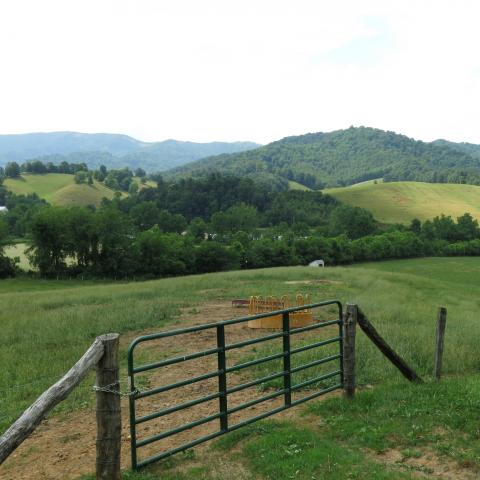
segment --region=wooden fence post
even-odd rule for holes
[[[348,398],[353,398],[355,394],[356,383],[355,372],[355,351],[356,329],[358,309],[357,304],[347,304],[344,316],[343,329],[343,367],[344,389],[344,395]]]
[[[441,375],[442,365],[444,346],[444,339],[446,324],[447,311],[445,307],[439,307],[437,316],[436,337],[435,364],[435,376],[436,380],[440,380]]]
[[[108,334],[99,337],[104,346],[104,354],[98,363],[96,371],[96,382],[97,386],[96,401],[97,434],[96,451],[96,480],[120,480],[121,422],[121,398],[119,393],[115,393],[120,391],[118,354],[119,342],[119,334]]]

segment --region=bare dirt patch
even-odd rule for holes
[[[45,420],[30,438],[25,441],[1,468],[0,480],[30,480],[74,479],[95,471],[95,439],[96,431],[94,409],[84,409],[65,415],[57,415]],[[151,342],[145,349],[145,355],[159,359],[196,352],[216,346],[216,333],[213,329],[198,332],[181,337],[169,337],[157,342]],[[145,398],[138,402],[138,415],[144,415],[215,392],[218,387],[218,379],[214,378],[184,387],[164,394]],[[216,356],[212,355],[198,360],[184,362],[164,368],[145,376],[145,383],[140,384],[140,389],[168,384],[217,370]],[[138,426],[138,436],[144,438],[218,412],[218,398]],[[168,326],[165,330],[219,321],[245,315],[245,310],[232,307],[229,301],[217,301],[213,303],[183,309],[180,321],[173,326]],[[218,419],[147,446],[141,449],[141,459],[218,430]],[[130,464],[130,439],[128,419],[128,402],[122,398],[122,466],[127,469]],[[281,405],[284,400],[281,396],[264,404],[255,405],[230,416],[229,421],[233,424]],[[262,335],[261,330],[252,330],[244,323],[233,325],[226,330],[226,343],[237,342]],[[229,408],[267,394],[254,387],[243,390],[229,397]],[[239,362],[248,351],[242,349],[229,352],[229,366]],[[233,375],[228,386],[243,383],[248,380],[244,374]],[[122,336],[121,342],[126,346],[139,332]],[[288,416],[293,414],[287,410],[278,416]],[[200,452],[205,448],[204,444],[195,448]],[[237,478],[247,478],[245,472]],[[148,333],[159,330],[149,329]]]
[[[415,476],[419,478],[437,478],[447,480],[471,480],[478,479],[478,473],[460,466],[455,461],[440,457],[430,450],[418,449],[415,451],[415,455],[406,455],[399,450],[395,449],[390,449],[380,453],[369,451],[368,453],[370,458],[391,468],[398,468],[409,471]]]
[[[321,279],[312,279],[308,280],[303,280],[287,281],[283,282],[288,285],[336,285],[343,284],[343,282],[333,280]]]

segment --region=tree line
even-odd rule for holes
[[[360,261],[433,255],[480,255],[480,230],[477,221],[468,213],[456,219],[444,215],[422,222],[416,219],[407,227],[402,225],[380,226],[368,211],[340,203],[333,198],[320,192],[286,191],[281,192],[262,188],[250,179],[213,174],[207,178],[185,179],[172,183],[158,178],[157,188],[146,188],[126,198],[104,199],[101,207],[52,207],[36,196],[17,196],[0,187],[0,199],[12,207],[1,218],[3,235],[0,244],[4,245],[9,236],[27,236],[31,262],[43,276],[76,275],[95,277],[157,277],[245,268],[257,268],[303,264],[322,257],[329,266]],[[12,274],[12,262],[2,259],[5,274]]]
[[[480,230],[477,222],[468,213],[455,220],[444,215],[425,222],[414,221],[409,227],[395,226],[386,231],[378,230],[371,234],[351,239],[345,232],[333,237],[324,236],[315,231],[297,233],[286,225],[271,228],[229,231],[222,234],[216,233],[215,222],[210,226],[193,221],[180,233],[176,223],[171,217],[164,225],[157,224],[146,229],[136,228],[131,218],[110,204],[95,211],[80,207],[66,208],[45,208],[35,214],[31,228],[31,245],[29,253],[32,262],[45,277],[65,274],[95,277],[138,277],[149,278],[238,269],[260,268],[306,264],[321,257],[328,265],[338,265],[361,261],[430,256],[480,255]]]
[[[358,208],[342,205],[330,196],[317,192],[286,191],[278,192],[262,188],[250,179],[213,174],[209,178],[181,180],[177,183],[167,183],[158,178],[158,188],[147,188],[124,199],[104,200],[100,208],[67,208],[53,207],[41,208],[33,213],[29,223],[28,235],[31,246],[29,253],[33,264],[44,275],[57,275],[67,272],[95,276],[158,276],[212,271],[249,266],[260,266],[268,260],[260,260],[273,255],[277,248],[284,249],[281,242],[270,247],[263,239],[280,239],[289,235],[304,236],[315,230],[317,234],[347,234],[354,238],[376,231],[376,223],[370,213]],[[250,241],[254,247],[249,250]]]

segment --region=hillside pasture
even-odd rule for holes
[[[423,221],[442,214],[449,215],[455,218],[467,212],[480,221],[480,186],[460,184],[437,184],[418,182],[396,182],[376,183],[370,182],[348,187],[326,189],[324,192],[347,204],[364,208],[370,211],[379,222],[392,224],[396,223],[409,224],[414,217]]]
[[[312,191],[312,189],[300,183],[290,180],[288,182],[288,186],[290,190],[311,191]]]
[[[114,195],[114,191],[108,188],[95,180],[93,185],[83,184],[75,184],[73,175],[54,173],[47,174],[24,174],[18,179],[9,178],[5,180],[5,186],[14,193],[26,195],[35,193],[41,198],[54,205],[65,206],[100,205],[101,201],[104,197],[111,199]]]

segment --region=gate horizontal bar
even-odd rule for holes
[[[213,439],[225,433],[226,432],[219,431],[199,438],[193,441],[163,453],[155,456],[150,457],[138,463],[137,466],[142,467],[163,459],[180,452],[186,450],[206,441]],[[281,406],[275,409],[263,413],[231,426],[228,428],[228,432],[233,431],[262,419],[280,412],[290,407]],[[292,402],[291,406],[295,406],[335,390],[343,387],[340,383],[331,387],[329,387],[303,398]],[[220,414],[210,416],[208,421],[215,420]]]
[[[209,416],[181,426],[150,437],[148,437],[136,443],[134,447],[139,448],[157,441],[159,441],[170,436],[209,422],[219,418],[223,414],[217,413]]]
[[[245,341],[228,344],[225,346],[225,350],[231,350],[233,349],[251,345],[274,339],[283,337],[284,333],[282,332],[278,332],[280,333],[276,333],[269,335],[265,336],[247,340]]]
[[[233,431],[237,429],[250,424],[287,409],[291,407],[287,406],[284,405],[282,406],[274,409],[267,412],[265,412],[254,417],[252,417],[244,421],[238,423],[234,425],[229,428],[229,432]]]
[[[289,313],[302,310],[306,310],[331,305],[337,305],[341,313],[342,309],[342,304],[337,300],[330,300],[306,305],[292,307],[272,312],[268,312],[251,316],[242,317],[219,322],[214,322],[201,325],[163,332],[138,337],[132,341],[129,347],[129,351],[132,351],[135,346],[146,341],[169,337],[182,334],[191,333],[207,329],[215,328],[221,325],[225,326],[235,324],[247,322],[252,320],[270,317],[274,315],[285,313]]]
[[[341,358],[341,354],[338,354],[327,357],[325,357],[321,359],[305,364],[302,365],[291,369],[291,373],[295,373],[303,370],[309,368],[329,362],[337,359]]]
[[[226,369],[226,373],[228,373],[240,370],[244,368],[245,368],[263,363],[280,358],[284,357],[287,353],[288,352],[282,352],[280,353],[271,355],[250,361],[235,365]]]
[[[173,455],[182,451],[184,451],[206,441],[213,439],[225,433],[222,431],[218,431],[213,433],[199,438],[195,440],[180,446],[168,451],[161,454],[150,457],[141,461],[137,463],[137,467],[139,468],[163,459]]]
[[[139,399],[168,391],[172,389],[178,388],[195,383],[200,381],[205,380],[216,377],[222,372],[216,371],[202,375],[167,385],[153,389],[141,392],[135,395],[135,399]]]
[[[175,388],[178,388],[198,382],[219,376],[222,372],[218,370],[215,372],[207,373],[203,375],[199,375],[182,381],[143,391],[135,395],[136,399],[144,398],[171,390]],[[330,361],[341,357],[341,355],[334,355],[330,357],[306,364],[303,366],[292,368],[292,373]],[[285,372],[268,376],[253,382],[245,383],[243,388],[251,387],[259,384],[265,381],[272,380],[285,374]],[[278,338],[283,336],[283,332],[279,334],[275,334],[275,336],[261,337],[262,340],[266,339],[270,339],[270,337]],[[243,389],[241,388],[236,388],[228,391],[229,394]],[[239,344],[230,344],[225,347],[226,350],[233,346]],[[240,366],[245,364],[234,365],[232,368]],[[227,369],[227,374],[233,370]],[[337,321],[328,324],[339,323]],[[280,354],[278,358],[280,358],[284,355]],[[263,357],[261,360],[268,357]],[[292,353],[296,353],[294,350]]]
[[[317,323],[303,327],[298,327],[290,329],[290,334],[294,334],[299,333],[310,331],[315,329],[320,328],[326,327],[331,325],[340,324],[340,320],[330,320],[332,321],[320,322],[322,323]]]
[[[200,404],[217,398],[221,396],[221,394],[217,392],[191,401],[190,401],[179,404],[173,406],[159,411],[151,414],[140,417],[135,420],[135,423],[138,424],[161,417],[162,416]]]
[[[227,389],[227,394],[230,394],[235,393],[242,390],[277,378],[283,377],[286,373],[287,372],[284,371],[280,372],[263,377],[256,379],[252,381],[237,385],[229,389]]]
[[[300,404],[318,397],[324,394],[334,391],[334,390],[343,388],[343,385],[340,383],[333,386],[323,389],[312,394],[297,400],[293,401],[292,402],[292,406],[295,406]]]
[[[136,419],[135,424],[143,423],[190,407],[218,398],[222,395],[217,392],[191,401],[182,403]],[[287,391],[283,389],[255,399],[232,408],[227,411],[228,414],[234,413],[262,402],[279,396]],[[227,390],[227,394],[233,393],[269,380],[283,376],[286,372],[280,372],[244,384],[238,385]],[[338,370],[290,387],[292,391],[312,384],[338,375],[342,372]],[[322,359],[324,364],[327,360]],[[327,357],[330,361],[332,359]]]
[[[292,349],[290,353],[293,354],[298,353],[309,350],[315,348],[327,345],[341,340],[341,336],[338,336],[333,338],[326,340],[318,342],[294,349]]]
[[[293,391],[297,390],[315,383],[318,382],[331,378],[337,375],[341,374],[341,370],[336,371],[326,374],[303,382],[292,386],[291,389]]]
[[[174,357],[170,359],[150,364],[144,365],[139,367],[133,368],[133,373],[138,373],[178,363],[185,361],[194,359],[210,355],[219,352],[219,348],[213,348],[207,350],[190,354],[184,356]]]
[[[273,393],[236,406],[228,410],[228,414],[232,414],[244,409],[250,407],[267,400],[272,399],[278,396],[282,395],[287,391],[284,389],[273,392]]]

